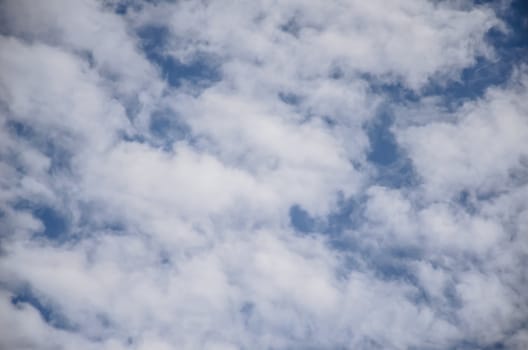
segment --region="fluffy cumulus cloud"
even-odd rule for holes
[[[522,59],[528,55],[526,8],[522,1],[379,0],[359,1],[139,1],[97,0],[51,1],[7,0],[0,3],[0,349],[523,349],[528,346],[528,70]]]

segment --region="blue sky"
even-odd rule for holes
[[[105,0],[45,1],[8,0],[0,3],[0,313],[0,349],[525,349],[528,345],[528,229],[528,6],[521,0],[473,1],[437,1],[415,0],[240,2]]]

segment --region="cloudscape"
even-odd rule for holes
[[[474,1],[470,0],[177,0],[5,0],[0,2],[0,350],[337,349],[528,350],[528,2],[521,0]]]

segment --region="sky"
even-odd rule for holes
[[[0,349],[155,350],[182,349],[440,349],[465,350],[528,349],[528,61],[528,4],[522,0],[473,1],[469,0],[295,0],[273,1],[5,0],[0,2]]]

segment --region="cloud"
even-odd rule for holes
[[[237,349],[342,348],[367,349],[524,348],[528,306],[525,266],[528,249],[527,167],[526,70],[520,60],[505,81],[490,79],[482,89],[468,83],[468,72],[501,70],[500,60],[505,51],[493,38],[514,36],[505,13],[512,3],[495,6],[462,1],[414,1],[250,2],[78,1],[66,2],[5,1],[1,5],[0,52],[0,324],[6,333],[0,340],[0,347],[12,349]],[[472,93],[453,94],[460,85],[475,87]]]
[[[473,190],[484,195],[497,190],[501,192],[523,182],[514,175],[524,167],[527,150],[522,141],[528,136],[528,121],[526,117],[526,105],[522,102],[526,97],[526,74],[522,67],[507,88],[490,89],[482,99],[468,102],[447,117],[442,115],[438,122],[407,128],[397,133],[399,140],[408,150],[415,164],[427,183],[427,189],[443,196],[452,191]]]

